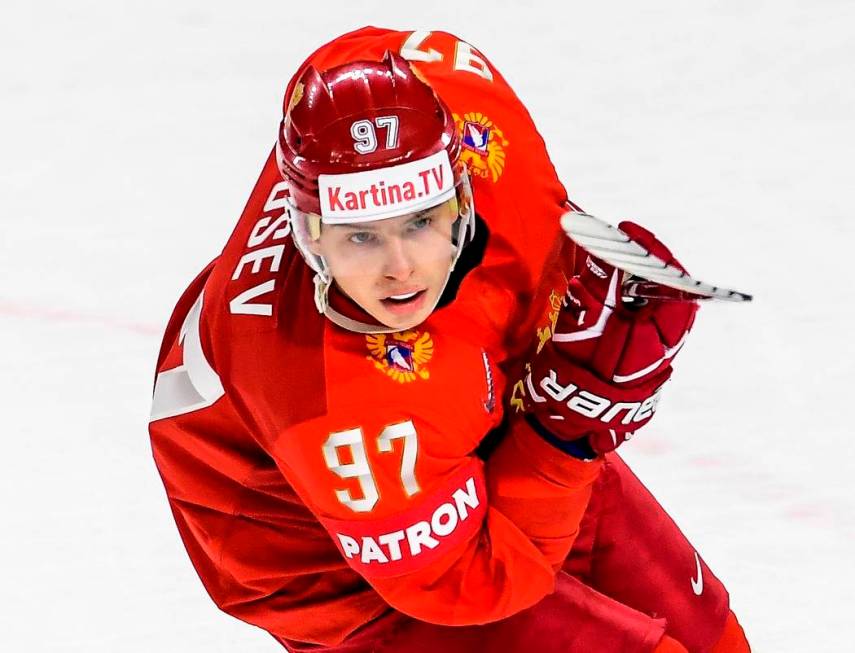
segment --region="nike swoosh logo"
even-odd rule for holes
[[[701,565],[699,557],[696,551],[694,554],[696,563],[696,574],[697,578],[690,578],[693,592],[696,596],[700,596],[703,591],[703,578]]]

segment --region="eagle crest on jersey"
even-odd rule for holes
[[[483,178],[492,177],[493,182],[497,182],[504,169],[506,156],[505,149],[509,143],[504,137],[503,132],[486,116],[479,112],[468,112],[461,117],[457,114],[452,114],[461,136],[462,147],[460,159],[466,163],[471,174]]]
[[[555,289],[551,289],[549,299],[549,312],[547,316],[547,325],[537,328],[537,345],[536,354],[539,354],[545,345],[552,337],[554,333],[560,310],[562,306],[562,297]]]
[[[414,329],[401,332],[389,334],[366,335],[366,344],[371,355],[367,358],[372,361],[377,369],[399,383],[408,383],[420,378],[425,380],[429,378],[429,372],[424,366],[429,362],[433,355],[433,342],[428,332],[420,333]]]

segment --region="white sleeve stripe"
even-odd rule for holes
[[[194,411],[212,405],[225,393],[219,376],[206,359],[202,347],[200,333],[200,323],[203,300],[203,292],[189,311],[180,331],[179,344],[183,344],[183,362],[178,367],[159,373],[156,378],[150,420],[153,421]]]

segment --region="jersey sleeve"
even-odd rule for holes
[[[215,262],[205,268],[181,296],[168,323],[158,359],[149,429],[153,454],[180,536],[194,567],[213,602],[226,613],[267,630],[277,638],[335,646],[356,629],[388,610],[388,604],[357,574],[347,566],[325,530],[295,492],[276,463],[257,442],[256,432],[262,429],[251,414],[234,404],[242,395],[235,392],[230,359],[242,360],[256,350],[240,346],[244,340],[269,344],[267,337],[275,328],[269,324],[265,302],[274,303],[274,292],[258,293],[270,285],[264,265],[254,275],[247,265],[237,282],[233,278],[248,239],[267,228],[267,240],[256,247],[267,248],[281,241],[288,244],[282,264],[297,256],[288,240],[275,236],[282,210],[277,189],[281,181],[271,152],[231,239]],[[281,397],[296,397],[307,385],[306,375],[291,374],[294,388],[274,366],[270,379],[258,379],[265,367],[251,367],[249,371],[257,387],[282,392],[264,403],[277,406]],[[248,321],[245,332],[228,317],[233,307],[246,312],[237,314]],[[302,333],[314,330],[289,314],[287,323]],[[295,297],[295,303],[311,306],[311,295]],[[309,319],[323,319],[313,310],[302,313]],[[297,257],[296,272],[306,267]],[[286,279],[276,277],[277,291]]]

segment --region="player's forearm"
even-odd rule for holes
[[[500,511],[488,508],[478,533],[464,544],[455,548],[430,566],[402,577],[370,579],[375,589],[393,608],[423,621],[452,626],[482,624],[504,619],[534,605],[554,590],[555,571],[533,543]]]
[[[512,428],[508,443],[501,446],[487,467],[476,457],[463,458],[459,465],[430,482],[414,501],[407,502],[407,510],[356,520],[340,509],[338,515],[324,514],[323,508],[314,506],[319,518],[340,549],[346,562],[366,579],[393,608],[424,621],[448,625],[480,624],[503,619],[535,604],[554,589],[555,574],[571,546],[590,494],[590,485],[597,474],[599,462],[564,461],[565,454],[542,447],[542,441],[523,426]]]
[[[487,483],[491,507],[502,513],[522,531],[556,570],[560,567],[571,547],[591,495],[591,488],[600,471],[601,459],[596,459],[588,462],[571,457],[556,449],[537,435],[523,419],[513,418],[508,434],[489,459],[487,466]]]
[[[372,584],[393,607],[422,620],[450,625],[480,624],[503,619],[535,604],[554,589],[554,574],[560,568],[572,545],[590,497],[592,485],[600,472],[601,460],[586,462],[568,457],[544,441],[521,419],[515,419],[506,437],[490,458],[485,471],[489,505],[478,532],[429,568],[404,577],[372,580]]]

